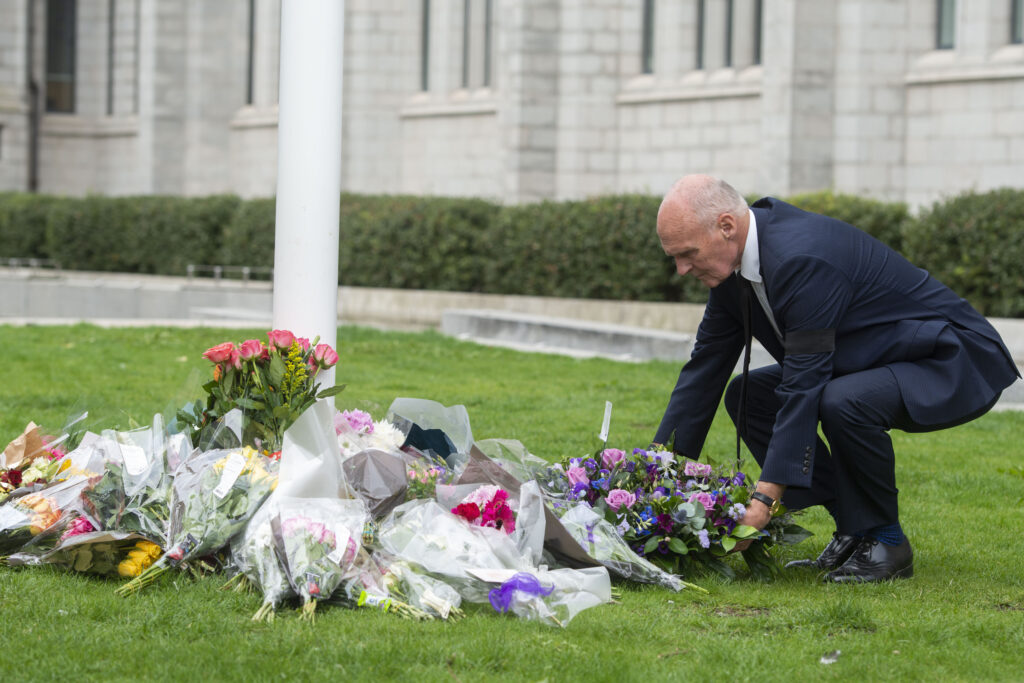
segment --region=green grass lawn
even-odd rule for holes
[[[254,624],[248,619],[261,603],[258,596],[220,592],[221,576],[195,582],[177,575],[130,599],[114,597],[115,582],[37,568],[0,568],[1,680],[346,680],[650,680],[1020,680],[1024,679],[1024,415],[1004,412],[937,434],[895,434],[902,523],[916,550],[915,578],[901,582],[860,586],[823,585],[812,572],[789,572],[773,583],[688,576],[711,592],[706,596],[623,584],[621,602],[585,611],[563,630],[475,609],[458,623],[414,623],[370,611],[324,610],[313,627],[284,612],[274,624]],[[380,419],[395,396],[423,398],[467,406],[475,438],[517,438],[534,453],[549,460],[594,450],[606,399],[614,403],[610,444],[627,448],[649,443],[679,369],[672,363],[631,364],[520,353],[454,341],[433,333],[390,333],[346,327],[339,331],[338,381],[349,386],[337,399],[338,408],[362,408]],[[16,437],[30,419],[52,430],[84,407],[93,431],[141,422],[199,395],[198,385],[211,368],[199,354],[217,342],[260,336],[262,331],[195,329],[106,329],[82,327],[0,327],[0,348],[7,359],[0,399],[0,442]],[[802,520],[816,535],[801,545],[780,550],[783,560],[819,553],[833,530],[826,514],[812,510]],[[714,459],[729,459],[735,434],[721,409],[705,448]],[[820,664],[822,655],[841,651],[834,664]]]

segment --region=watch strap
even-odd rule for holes
[[[757,500],[767,506],[773,513],[777,509],[778,501],[759,491],[755,491],[750,495],[751,500]]]

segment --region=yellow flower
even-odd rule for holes
[[[137,563],[130,559],[127,559],[119,563],[118,568],[118,574],[123,577],[135,577],[142,573],[142,568]]]

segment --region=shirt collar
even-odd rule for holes
[[[742,254],[740,267],[736,272],[749,281],[758,283],[762,282],[758,244],[758,238],[756,221],[754,213],[748,209],[749,219],[749,224],[744,249]]]

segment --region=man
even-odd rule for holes
[[[834,537],[817,559],[790,563],[824,570],[826,581],[859,582],[913,576],[913,553],[898,521],[893,448],[887,430],[931,431],[961,424],[986,413],[1019,374],[999,335],[977,311],[942,284],[869,235],[840,221],[802,211],[775,198],[763,198],[750,207],[728,183],[702,174],[681,178],[663,199],[656,228],[665,253],[674,259],[678,274],[694,276],[711,289],[690,361],[683,367],[654,441],[666,445],[674,435],[674,451],[698,457],[723,391],[746,341],[744,311],[752,333],[778,363],[749,372],[745,392],[739,377],[725,391],[726,408],[763,471],[742,522],[763,530],[780,499],[790,510],[823,504],[837,521]],[[832,452],[817,435],[819,423]]]

